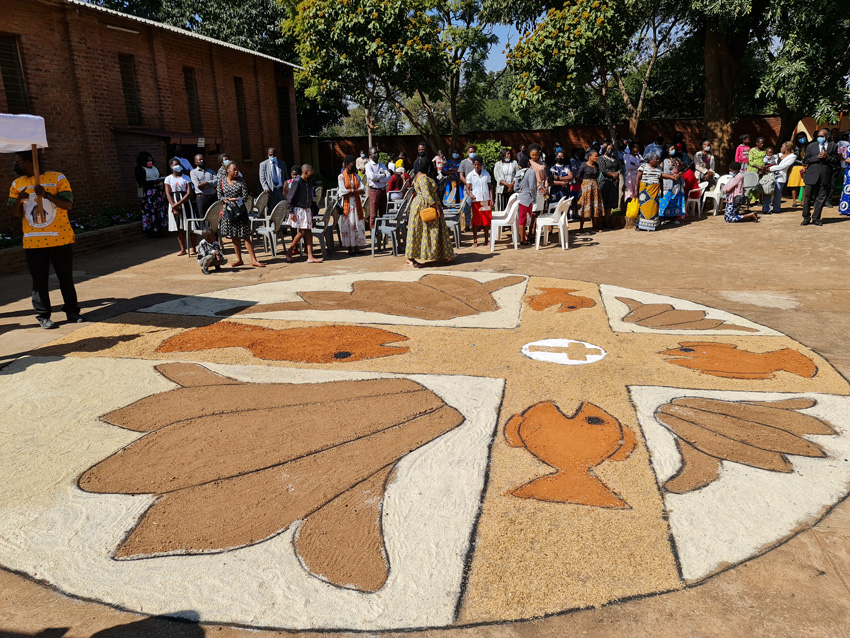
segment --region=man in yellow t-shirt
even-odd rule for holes
[[[58,279],[64,303],[63,309],[70,323],[80,323],[86,321],[80,314],[72,271],[72,251],[75,235],[68,218],[68,213],[73,203],[73,195],[67,179],[63,174],[53,171],[43,171],[40,176],[40,185],[35,185],[32,151],[22,151],[14,154],[14,169],[19,176],[11,185],[7,207],[11,209],[13,216],[23,216],[23,245],[29,270],[32,278],[32,302],[40,325],[45,329],[55,328],[56,324],[50,318],[52,310],[49,295],[49,269],[51,262]],[[38,208],[37,195],[42,197],[42,211]]]

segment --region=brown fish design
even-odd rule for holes
[[[816,406],[815,400],[803,398],[761,402],[757,401],[734,402],[696,397],[676,398],[656,410],[656,420],[673,433],[682,458],[680,471],[665,483],[664,488],[667,492],[682,494],[703,488],[717,479],[721,461],[729,461],[775,472],[790,473],[793,467],[787,456],[795,455],[822,459],[827,455],[821,446],[805,439],[803,435],[836,435],[832,426],[820,419],[796,411]]]
[[[380,516],[384,493],[395,464],[404,456],[460,425],[465,417],[421,384],[403,378],[304,384],[240,383],[192,363],[161,364],[155,369],[182,387],[143,399],[102,416],[105,422],[147,434],[84,472],[77,483],[82,490],[94,493],[155,494],[157,498],[115,552],[115,559],[136,559],[163,555],[213,553],[255,544],[275,536],[302,520],[293,544],[301,562],[313,575],[340,586],[371,592],[381,588],[389,573]]]
[[[494,311],[500,308],[491,295],[498,290],[524,282],[527,278],[520,276],[509,276],[483,283],[464,277],[429,274],[414,282],[365,280],[353,282],[351,292],[337,291],[304,291],[298,293],[303,301],[239,306],[215,313],[221,316],[252,314],[271,312],[305,310],[354,310],[415,318],[425,320],[446,320]]]
[[[596,302],[592,299],[583,296],[569,294],[577,291],[577,289],[549,288],[540,288],[542,293],[531,298],[529,305],[534,311],[542,311],[553,306],[559,306],[558,313],[568,312],[595,306]]]
[[[405,353],[410,349],[406,347],[384,345],[388,343],[407,341],[408,337],[373,327],[333,325],[278,330],[259,326],[223,321],[211,325],[189,330],[166,340],[157,348],[157,352],[170,353],[237,347],[247,348],[254,356],[262,359],[311,363],[328,363],[369,359]]]
[[[544,476],[509,492],[514,496],[552,502],[570,503],[608,508],[628,508],[627,503],[601,481],[592,471],[605,460],[622,461],[629,457],[636,445],[634,432],[598,406],[583,402],[572,417],[565,416],[552,401],[539,403],[512,417],[505,426],[505,437],[511,447],[523,447],[540,460],[556,469],[555,473]]]
[[[680,347],[664,351],[659,354],[681,357],[676,359],[665,359],[669,363],[696,370],[702,373],[719,377],[741,379],[771,379],[775,377],[775,372],[784,371],[808,378],[814,377],[818,370],[813,361],[798,351],[790,348],[762,353],[756,353],[745,350],[739,350],[736,344],[722,343],[680,342]]]
[[[629,307],[630,311],[622,320],[626,323],[632,323],[645,327],[662,330],[710,330],[717,329],[747,332],[757,332],[756,329],[728,323],[721,319],[707,319],[705,310],[685,310],[675,309],[671,304],[645,304],[633,299],[622,297],[615,298]]]

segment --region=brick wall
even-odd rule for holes
[[[559,141],[568,152],[574,147],[585,148],[595,141],[610,137],[606,125],[589,125],[539,130],[503,131],[476,131],[460,138],[461,156],[465,155],[465,145],[476,140],[495,139],[516,150],[522,144],[542,143],[550,152]],[[640,124],[638,133],[642,144],[647,145],[660,135],[670,142],[676,130],[684,133],[686,145],[692,154],[698,149],[703,136],[703,121],[695,119],[645,121]],[[327,175],[334,175],[339,169],[346,154],[359,155],[360,150],[367,150],[368,142],[366,137],[320,138],[317,143],[321,171]],[[765,137],[767,145],[777,144],[781,122],[779,116],[752,116],[738,119],[733,127],[733,139],[744,133],[749,133],[754,139],[759,136]],[[382,151],[394,155],[403,150],[407,153],[408,158],[414,158],[419,144],[423,139],[418,135],[374,136],[373,141]],[[628,132],[627,125],[617,127],[618,134],[625,138]],[[446,149],[452,140],[447,136],[442,139]],[[312,138],[303,138],[303,143],[309,144]]]
[[[95,9],[68,4],[60,0],[4,0],[0,32],[18,36],[31,112],[45,118],[50,148],[44,151],[44,166],[65,172],[75,192],[74,215],[98,212],[102,208],[137,207],[134,173],[136,156],[142,151],[151,152],[161,173],[166,173],[168,137],[150,132],[180,132],[188,135],[191,131],[183,70],[184,65],[195,68],[203,136],[207,139],[208,166],[215,167],[214,155],[222,150],[239,163],[251,190],[259,190],[258,168],[269,146],[280,147],[281,135],[277,102],[277,85],[286,86],[290,97],[291,137],[297,139],[294,86],[291,68],[250,54]],[[143,125],[129,132],[117,55],[133,54]],[[251,157],[243,158],[233,76],[243,78]],[[11,155],[0,158],[0,184],[5,190],[13,179]],[[19,222],[8,217],[3,206],[0,215],[0,232],[19,227]],[[280,154],[288,163],[300,160],[298,148]],[[0,78],[0,113],[8,111]],[[184,144],[189,157],[195,147]],[[132,34],[106,25],[138,32]]]

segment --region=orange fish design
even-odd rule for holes
[[[373,327],[331,325],[314,327],[277,330],[260,326],[229,322],[221,322],[211,325],[193,329],[168,339],[159,346],[158,352],[182,352],[237,347],[247,348],[254,356],[263,359],[315,363],[330,363],[346,361],[356,361],[405,353],[409,351],[407,347],[383,345],[392,342],[407,341],[408,337]]]
[[[558,310],[559,313],[574,311],[579,309],[592,307],[596,305],[595,301],[587,297],[569,294],[578,291],[574,289],[549,288],[541,288],[542,294],[534,296],[529,302],[529,306],[536,311],[542,311],[552,306],[560,306]]]
[[[505,426],[505,437],[511,447],[524,447],[537,458],[556,469],[555,473],[538,478],[509,492],[513,496],[551,502],[571,503],[609,508],[627,508],[628,504],[595,476],[592,469],[606,460],[621,461],[629,457],[636,445],[635,433],[596,405],[583,402],[572,417],[566,417],[552,401],[537,403],[521,414],[513,416]]]
[[[665,360],[669,363],[696,370],[702,373],[719,377],[741,379],[773,379],[777,371],[785,371],[807,378],[814,377],[818,370],[813,361],[798,351],[788,348],[770,352],[756,353],[745,350],[739,350],[735,344],[723,343],[680,342],[680,347],[664,351],[659,354],[676,356],[680,358]]]

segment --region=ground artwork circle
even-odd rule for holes
[[[17,360],[0,371],[1,450],[0,476],[8,496],[0,505],[0,564],[82,600],[150,614],[174,614],[190,608],[203,622],[298,630],[399,630],[517,621],[686,588],[769,550],[823,516],[850,491],[850,386],[824,358],[782,333],[723,311],[680,299],[603,284],[484,272],[425,273],[413,271],[317,277],[242,287],[173,300],[91,325]],[[31,399],[34,383],[44,400]]]

